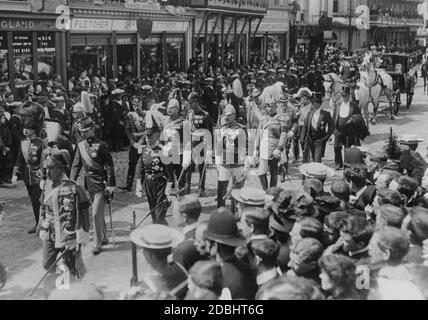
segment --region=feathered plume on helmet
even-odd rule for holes
[[[39,135],[44,126],[44,122],[45,114],[43,107],[38,103],[30,101],[23,104],[21,108],[20,114],[22,118],[22,124],[24,129],[31,129],[35,130],[37,136]]]
[[[276,83],[272,85],[265,88],[259,98],[261,103],[264,104],[270,104],[279,102],[284,93],[283,92],[283,88],[284,84],[281,82],[276,82]]]
[[[398,161],[400,158],[401,154],[401,150],[399,144],[399,142],[397,136],[393,135],[392,127],[390,127],[390,133],[388,139],[384,148],[385,153],[388,155],[388,159]]]

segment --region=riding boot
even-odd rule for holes
[[[217,206],[218,208],[224,206],[225,206],[225,199],[223,199],[227,192],[227,188],[229,183],[229,181],[218,181],[217,200]]]
[[[274,173],[276,174],[271,174],[270,179],[270,188],[276,187],[277,186],[278,176],[278,172]]]
[[[267,175],[265,174],[261,175],[259,175],[259,177],[262,187],[262,188],[265,192],[268,188],[268,184]]]

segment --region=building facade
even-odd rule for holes
[[[157,0],[141,1],[127,0],[121,1],[99,0],[68,0],[72,15],[70,33],[70,49],[68,55],[70,74],[78,75],[83,71],[103,77],[122,80],[127,77],[135,77],[150,73],[158,73],[170,71],[181,71],[186,69],[191,55],[191,30],[194,14],[182,7],[169,6],[161,5]]]
[[[196,13],[193,32],[193,54],[202,57],[212,66],[229,67],[250,64],[265,61],[278,61],[286,59],[288,55],[289,26],[288,17],[288,2],[284,0],[256,0],[248,3],[235,1],[217,0],[191,0],[190,4]]]
[[[8,86],[13,90],[23,94],[27,86],[41,80],[52,78],[54,75],[64,73],[66,62],[63,58],[65,56],[66,38],[65,32],[60,31],[56,26],[56,20],[58,16],[55,12],[54,7],[46,1],[43,6],[38,2],[14,1],[0,1],[0,88],[4,88]]]

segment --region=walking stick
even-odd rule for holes
[[[132,276],[130,280],[131,287],[132,286],[136,286],[138,282],[138,278],[137,259],[137,247],[135,243],[131,241],[131,251],[132,271]],[[133,222],[131,228],[131,232],[136,229],[136,214],[134,210],[133,213]]]
[[[42,277],[34,288],[29,294],[29,296],[32,296],[41,284],[45,278],[46,278],[53,268],[53,267],[57,265],[57,264],[63,256],[69,249],[67,246],[66,248],[57,258],[47,270],[43,277]]]
[[[207,166],[207,164],[205,160],[203,169],[199,183],[199,190],[201,190],[202,185],[202,181],[203,181]]]
[[[111,234],[113,244],[113,248],[115,244],[115,234],[113,225],[112,214],[111,201],[112,197],[110,197],[110,195],[107,190],[106,195],[106,199],[109,209],[110,222]]]

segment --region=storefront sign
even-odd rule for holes
[[[191,7],[197,7],[206,9],[207,8],[211,8],[224,9],[234,11],[250,11],[262,13],[267,12],[268,0],[206,0],[205,5],[201,4],[201,0],[191,0]]]
[[[258,33],[273,32],[285,32],[289,31],[289,25],[288,23],[278,22],[272,22],[269,20],[265,21],[267,22],[262,22],[259,27],[258,32]]]
[[[21,55],[32,54],[32,34],[30,33],[20,33],[18,34],[14,34],[13,37],[13,51],[14,55]]]
[[[55,40],[54,33],[50,33],[48,32],[46,33],[38,33],[37,38],[37,49],[38,53],[43,54],[54,54],[55,52]]]
[[[120,31],[133,32],[137,32],[137,21],[135,20],[113,20],[112,29],[114,31]]]
[[[110,45],[111,43],[111,37],[106,37],[92,36],[88,36],[87,39],[87,45]]]
[[[125,45],[134,44],[136,43],[136,39],[133,37],[121,37],[117,38],[117,42],[116,40],[117,45]]]
[[[155,32],[164,32],[162,31],[171,32],[180,32],[182,33],[187,31],[188,27],[188,22],[182,21],[153,21],[153,26],[152,31]]]
[[[20,19],[4,19],[0,18],[0,30],[16,30],[21,31],[38,30],[36,31],[45,30],[56,30],[55,20],[49,21],[51,20],[42,20]]]
[[[93,19],[79,18],[75,18],[77,19],[72,19],[72,23],[71,30],[74,31],[100,31],[104,32],[113,30],[112,29],[112,21],[114,20],[102,19]]]
[[[93,32],[109,32],[113,31],[122,32],[137,32],[137,24],[136,20],[124,20],[102,19],[80,18],[72,19],[71,27],[71,31],[74,32],[92,31]]]

